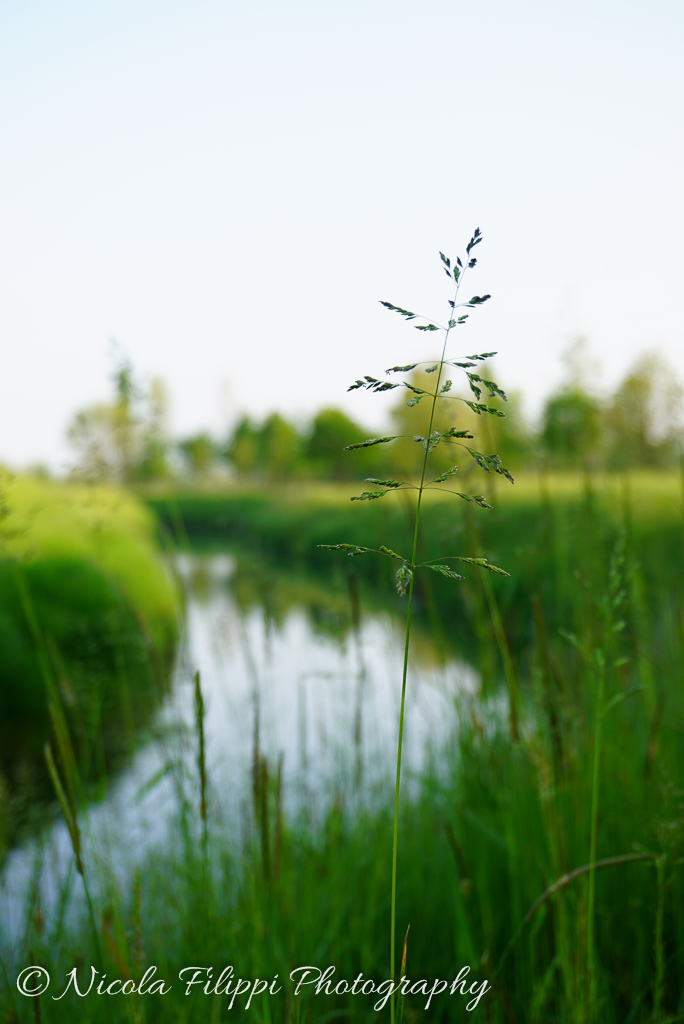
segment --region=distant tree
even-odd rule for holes
[[[223,453],[226,459],[234,465],[239,477],[246,478],[255,473],[258,467],[259,457],[259,430],[252,423],[248,416],[244,416],[237,425],[226,445]]]
[[[68,439],[77,452],[79,457],[73,472],[93,481],[106,481],[127,484],[169,475],[167,457],[168,445],[165,432],[165,394],[161,380],[153,381],[147,393],[136,384],[130,361],[120,356],[113,374],[115,394],[112,402],[94,405],[76,413],[68,429]]]
[[[141,435],[142,433],[141,456],[135,473],[140,481],[150,481],[168,478],[171,473],[168,457],[169,449],[167,416],[168,402],[166,388],[161,378],[155,377],[151,382],[146,396],[147,406],[147,414],[143,417]]]
[[[675,461],[681,438],[681,418],[682,390],[672,370],[664,363],[646,355],[641,357],[616,390],[606,411],[607,463],[609,468],[646,467],[664,466]]]
[[[215,456],[215,445],[208,433],[202,432],[178,442],[177,446],[183,457],[192,478],[197,480],[209,476]]]
[[[342,411],[334,408],[327,408],[320,411],[313,420],[309,434],[304,443],[304,454],[311,468],[316,475],[339,480],[357,479],[360,467],[363,463],[365,469],[372,464],[369,458],[364,458],[365,452],[356,453],[357,459],[350,458],[351,453],[344,451],[346,446],[365,440],[370,435]]]
[[[559,467],[576,468],[583,466],[595,466],[600,462],[603,437],[603,411],[599,400],[585,391],[577,384],[565,386],[546,401],[543,411],[541,433],[541,444],[551,462]]]
[[[274,413],[265,420],[258,434],[258,466],[269,480],[281,481],[296,472],[301,456],[302,440],[294,426],[277,413]]]

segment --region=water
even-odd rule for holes
[[[285,811],[294,814],[301,800],[322,811],[335,794],[345,793],[348,799],[392,799],[403,651],[403,622],[386,615],[364,615],[356,628],[324,632],[303,604],[295,602],[275,620],[263,604],[242,608],[229,584],[236,567],[230,555],[181,557],[177,566],[187,593],[186,625],[170,693],[158,713],[150,735],[100,803],[92,805],[81,821],[86,861],[98,887],[128,887],[133,869],[155,849],[172,843],[181,799],[199,803],[194,672],[199,669],[204,702],[210,821],[220,818],[236,838],[249,796],[255,743],[274,769],[281,761]],[[429,758],[435,758],[454,731],[458,695],[475,691],[478,678],[469,666],[454,660],[441,664],[425,639],[417,635],[418,659],[412,661],[408,680],[404,758],[407,786]],[[78,906],[81,882],[73,873],[73,856],[66,827],[58,820],[36,838],[10,852],[0,887],[0,918],[11,947],[25,928],[27,895],[39,891],[43,915],[52,915],[65,885],[73,886],[70,903]]]

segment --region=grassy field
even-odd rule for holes
[[[454,980],[465,965],[473,981],[492,987],[470,1011],[461,993],[436,995],[428,1009],[419,984],[404,1002],[404,1021],[567,1022],[571,1024],[663,1024],[684,1019],[684,786],[684,722],[682,684],[684,661],[684,526],[680,477],[635,475],[625,478],[530,478],[492,493],[493,512],[458,510],[435,497],[426,508],[424,553],[483,554],[512,573],[508,580],[474,575],[460,584],[438,579],[420,594],[422,623],[445,649],[462,651],[481,670],[481,693],[460,700],[458,732],[414,784],[416,796],[402,806],[398,917],[402,935],[410,923],[406,974],[413,981]],[[250,1016],[263,1023],[388,1019],[388,1008],[373,1010],[379,996],[297,991],[287,976],[299,965],[335,966],[335,979],[387,979],[391,826],[390,788],[383,811],[377,795],[340,783],[323,817],[304,804],[292,818],[285,815],[279,770],[256,748],[240,843],[218,812],[221,800],[205,777],[198,729],[196,774],[177,780],[182,799],[171,847],[148,857],[126,892],[112,885],[96,904],[92,920],[43,919],[35,892],[26,909],[26,937],[5,964],[4,1020],[50,1021],[221,1021]],[[349,572],[356,574],[362,607],[391,606],[392,578],[369,556],[352,560],[315,548],[318,542],[387,543],[400,552],[411,523],[408,510],[390,497],[367,507],[347,504],[344,488],[263,492],[159,497],[150,502],[180,543],[234,550],[244,581],[252,570],[274,581],[289,574],[322,583],[337,595],[349,593]],[[151,963],[173,987],[168,994],[28,1000],[18,995],[13,979],[31,957],[62,981],[75,964],[94,965],[109,978],[138,978]],[[236,979],[279,979],[281,993],[249,998],[185,993],[177,973],[188,965],[233,969]]]

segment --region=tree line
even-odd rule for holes
[[[413,437],[428,432],[427,410],[407,408],[403,400],[391,408],[387,430],[400,438],[391,445],[377,445],[349,454],[344,448],[374,435],[339,408],[323,408],[304,425],[294,423],[276,411],[259,422],[245,414],[226,438],[218,439],[203,431],[174,441],[169,437],[166,421],[166,398],[163,384],[157,379],[144,389],[136,382],[130,362],[121,359],[113,375],[113,399],[77,412],[67,434],[76,454],[73,475],[93,481],[107,481],[129,485],[178,480],[198,484],[222,477],[277,483],[302,477],[342,481],[369,476],[419,473],[422,447]],[[508,394],[508,403],[499,403],[506,417],[477,417],[464,403],[454,402],[449,413],[442,412],[433,428],[441,431],[456,423],[460,429],[472,429],[488,452],[497,454],[508,468],[518,470],[528,468],[615,470],[640,467],[665,468],[678,464],[682,445],[682,389],[661,359],[641,356],[610,396],[602,397],[593,391],[578,360],[570,358],[566,381],[545,401],[539,423],[534,427],[525,418],[519,393]],[[429,390],[432,378],[416,369],[409,377],[413,386]],[[453,452],[444,444],[436,461],[446,469],[453,463]]]

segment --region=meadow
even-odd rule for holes
[[[680,474],[638,472],[592,477],[578,474],[530,475],[487,495],[495,509],[477,515],[432,496],[424,511],[424,558],[452,550],[495,559],[511,576],[422,581],[415,596],[419,628],[432,638],[435,657],[447,660],[457,654],[478,670],[479,689],[454,694],[458,724],[451,738],[406,780],[400,818],[397,926],[408,935],[405,974],[413,980],[455,979],[465,965],[474,981],[492,986],[471,1010],[460,993],[435,995],[428,1009],[420,984],[403,1001],[404,1020],[661,1022],[684,1019],[682,885],[684,719],[682,714],[684,522]],[[325,803],[289,800],[280,764],[255,740],[238,822],[225,816],[204,755],[203,689],[196,680],[191,772],[177,766],[174,784],[178,802],[170,839],[143,855],[132,880],[98,884],[98,861],[85,857],[84,874],[94,892],[92,915],[79,895],[83,879],[70,872],[57,913],[43,913],[38,885],[28,891],[22,939],[3,949],[2,1013],[8,1021],[221,1021],[236,1016],[265,1021],[371,1020],[389,1013],[372,1009],[379,997],[297,987],[287,977],[299,965],[335,966],[335,979],[388,979],[389,871],[392,821],[390,765],[385,789],[341,768]],[[244,607],[262,602],[276,629],[291,605],[333,609],[340,635],[349,635],[371,609],[402,612],[389,570],[360,559],[335,561],[318,543],[404,544],[412,523],[400,496],[369,508],[350,505],[347,485],[300,486],[287,489],[245,487],[214,494],[174,493],[149,499],[165,536],[189,551],[231,551],[238,565],[231,584]],[[32,960],[63,981],[74,966],[137,982],[150,964],[173,986],[168,993],[30,999],[19,996],[13,979]],[[192,964],[213,968],[213,982],[228,964],[238,979],[278,979],[282,992],[234,998],[183,988],[178,971]],[[87,829],[88,799],[67,808]]]

